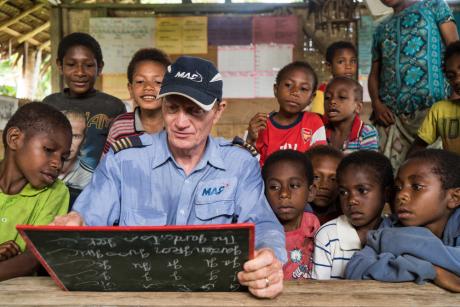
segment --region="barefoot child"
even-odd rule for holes
[[[354,255],[347,268],[347,278],[354,279],[371,279],[394,282],[413,281],[420,283],[431,281],[442,287],[455,292],[460,292],[460,209],[460,156],[448,151],[436,149],[430,149],[417,152],[408,158],[399,169],[395,182],[396,187],[395,210],[400,223],[405,227],[386,228],[368,234],[367,246],[361,251]]]
[[[272,153],[281,149],[291,149],[304,152],[314,145],[322,144],[326,144],[326,140],[324,126],[319,116],[315,113],[302,111],[305,107],[311,103],[317,84],[317,78],[315,73],[311,66],[305,62],[298,61],[289,64],[282,68],[278,73],[274,87],[274,93],[280,107],[278,112],[274,112],[268,115],[264,113],[258,113],[251,120],[249,124],[247,141],[251,144],[255,144],[260,156],[260,164],[263,166],[265,159]]]
[[[385,203],[389,200],[393,183],[393,174],[391,164],[388,158],[379,153],[372,151],[358,151],[345,157],[341,162],[337,170],[337,174],[339,189],[339,198],[343,215],[321,226],[315,237],[315,248],[313,258],[314,265],[312,278],[317,279],[343,279],[345,275],[345,268],[354,253],[359,250],[365,245],[367,232],[385,226],[390,223],[389,219],[382,219],[382,213]]]
[[[119,116],[112,122],[104,149],[104,155],[108,152],[111,145],[119,139],[131,136],[138,136],[144,133],[153,133],[161,131],[164,125],[161,110],[161,102],[157,97],[159,93],[163,78],[167,68],[171,63],[169,58],[163,51],[153,48],[143,49],[136,52],[129,63],[127,71],[128,83],[128,88],[131,98],[137,106],[133,112],[126,113]]]
[[[311,274],[311,256],[313,249],[313,238],[314,234],[319,227],[319,222],[315,215],[304,211],[306,203],[314,198],[315,194],[315,189],[313,185],[313,172],[311,164],[307,157],[301,153],[293,150],[283,150],[274,153],[267,159],[262,171],[262,175],[265,183],[265,194],[274,212],[283,226],[286,234],[286,247],[288,255],[288,262],[283,266],[284,276],[285,280],[310,278]]]
[[[336,77],[330,81],[326,88],[324,104],[325,106],[325,113],[323,119],[325,125],[328,144],[346,153],[348,153],[359,150],[373,150],[378,151],[378,133],[374,126],[365,123],[360,119],[359,114],[363,106],[362,97],[362,86],[355,80],[344,77]]]
[[[311,210],[318,218],[321,225],[322,225],[331,220],[336,218],[342,214],[339,201],[338,200],[338,188],[336,178],[336,173],[338,165],[343,158],[343,153],[334,147],[327,145],[319,145],[312,148],[305,153],[311,162],[313,167],[314,179],[313,183],[316,188],[316,194],[314,199],[309,204]]]
[[[36,268],[38,264],[33,255],[26,250],[25,243],[16,229],[17,224],[45,225],[51,222],[56,215],[61,215],[67,212],[69,200],[69,194],[65,185],[57,178],[61,170],[63,163],[68,158],[72,135],[72,130],[69,122],[64,115],[53,107],[36,102],[25,105],[18,109],[8,122],[3,132],[3,141],[5,148],[5,158],[0,164],[0,280],[31,274]]]

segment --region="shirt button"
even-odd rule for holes
[[[2,217],[0,220],[2,223],[5,223],[9,220],[5,217]]]
[[[183,215],[185,215],[185,211],[184,210],[180,210],[180,214]]]

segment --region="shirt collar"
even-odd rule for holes
[[[39,194],[44,191],[48,189],[47,185],[45,188],[37,189],[31,186],[28,182],[20,192],[19,194],[22,196],[31,197]]]
[[[217,168],[225,170],[226,169],[225,164],[222,158],[218,142],[212,137],[208,136],[206,147],[204,154],[200,161],[194,169],[197,170],[204,168],[208,163],[213,166]],[[167,134],[165,130],[164,130],[151,137],[158,137],[160,146],[154,148],[155,154],[152,165],[152,168],[155,168],[163,164],[170,159],[175,162],[175,160],[170,150],[168,145]],[[142,137],[147,134],[145,134],[140,137]]]
[[[359,115],[356,114],[353,121],[351,131],[348,137],[348,141],[354,141],[358,139],[360,135],[364,122],[360,119]],[[326,138],[329,140],[331,136],[332,131],[332,127],[326,116],[324,114],[323,118],[323,122],[325,126],[326,130]]]
[[[145,130],[142,124],[140,117],[140,108],[138,107],[136,107],[134,111],[134,123],[136,132],[145,132]]]
[[[74,97],[70,96],[70,90],[69,88],[65,88],[63,91],[63,93],[66,97],[70,99],[74,99],[87,98],[93,96],[97,93],[97,90],[93,88],[94,89],[91,89],[87,92],[81,95]]]
[[[341,215],[341,216],[337,218],[337,230],[339,242],[340,246],[342,250],[350,250],[361,249],[361,243],[360,239],[356,230],[348,221],[345,215]]]

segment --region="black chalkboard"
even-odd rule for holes
[[[145,227],[69,227],[47,226],[28,226],[22,225],[16,226],[32,251],[58,285],[65,290],[74,291],[242,291],[246,290],[238,283],[237,275],[245,261],[253,257],[254,247],[254,224],[231,224],[225,225]]]

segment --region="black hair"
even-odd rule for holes
[[[444,55],[444,63],[448,63],[447,62],[450,58],[456,54],[460,54],[460,40],[453,42],[447,46]]]
[[[446,150],[436,149],[425,149],[423,150],[417,151],[412,154],[407,158],[406,162],[410,160],[421,160],[422,163],[432,163],[433,165],[432,172],[437,175],[438,175],[442,184],[442,188],[446,190],[453,188],[460,188],[460,155]]]
[[[342,76],[338,76],[333,78],[327,83],[326,90],[334,83],[337,82],[341,82],[346,83],[352,87],[353,87],[354,97],[355,95],[355,100],[362,102],[363,100],[363,89],[360,83],[354,79]]]
[[[340,161],[342,160],[344,156],[343,152],[336,148],[332,146],[328,145],[317,145],[312,147],[304,154],[311,160],[312,160],[317,157],[330,157],[335,158]]]
[[[262,169],[262,175],[264,182],[267,178],[271,167],[275,164],[279,162],[284,161],[290,162],[298,164],[303,167],[303,170],[309,185],[313,184],[314,177],[313,172],[313,168],[311,162],[306,155],[300,152],[290,149],[285,150],[281,150],[277,151],[272,154],[266,159]]]
[[[327,50],[326,51],[326,62],[331,64],[335,55],[338,50],[347,49],[351,50],[356,55],[357,53],[356,48],[351,42],[345,41],[337,41],[328,46]]]
[[[72,129],[69,121],[64,114],[52,106],[39,102],[31,102],[20,107],[9,120],[4,128],[2,137],[5,149],[8,147],[6,138],[8,130],[13,127],[16,127],[24,133],[27,139],[36,134],[44,132],[52,135],[56,133],[56,131],[62,131],[68,134],[70,139],[72,138]]]
[[[93,54],[96,60],[98,68],[103,65],[103,58],[101,49],[100,45],[95,38],[90,35],[86,33],[78,32],[74,32],[64,37],[60,42],[58,47],[57,58],[58,62],[62,63],[64,57],[69,49],[75,46],[83,46],[89,49]]]
[[[144,48],[146,49],[141,49],[136,52],[131,59],[128,66],[127,71],[127,75],[129,83],[132,83],[133,79],[134,72],[138,63],[144,61],[151,61],[156,62],[162,65],[166,68],[171,65],[171,61],[169,57],[166,53],[159,49],[153,48]]]
[[[296,69],[302,69],[306,71],[306,73],[311,75],[313,79],[313,91],[314,93],[317,87],[318,81],[318,80],[317,76],[314,70],[310,64],[304,61],[295,61],[289,64],[288,64],[281,69],[278,73],[276,77],[276,84],[279,85],[279,84],[284,77],[290,72]]]
[[[366,169],[372,172],[372,176],[380,185],[383,191],[388,187],[393,188],[394,182],[394,178],[392,166],[390,160],[386,156],[381,153],[375,151],[365,150],[361,150],[352,153],[344,157],[340,163],[337,169],[337,178],[339,178],[348,167],[354,166],[361,169]]]

